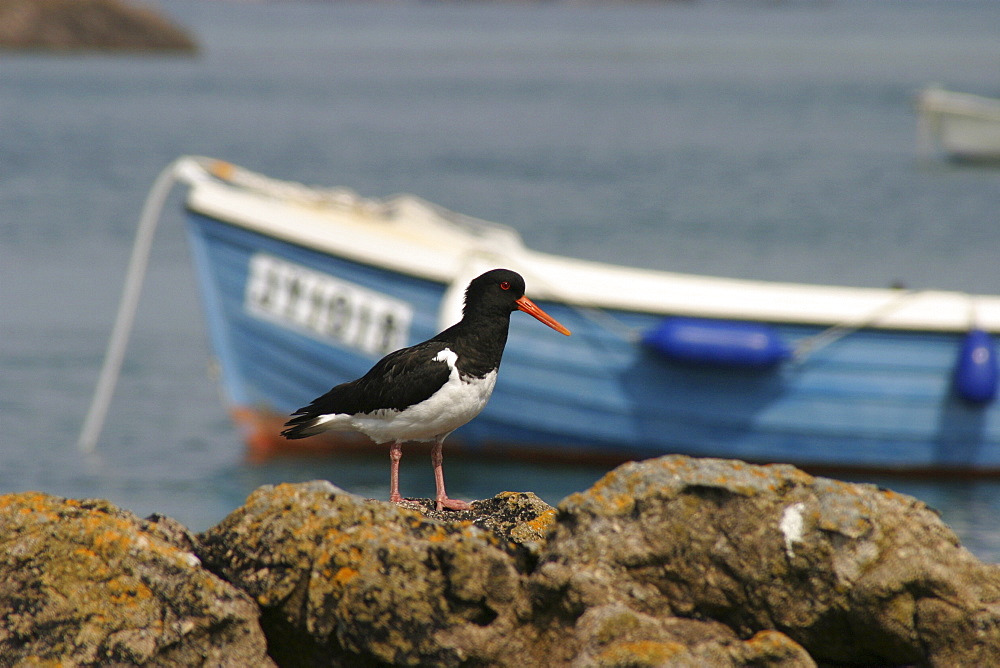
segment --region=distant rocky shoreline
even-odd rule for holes
[[[12,49],[58,51],[108,50],[113,51],[160,51],[190,53],[197,51],[197,44],[188,32],[151,8],[123,0],[0,0],[0,49]]]
[[[323,482],[261,487],[219,525],[197,536],[163,515],[141,519],[104,501],[63,499],[40,493],[0,495],[0,654],[9,665],[90,664],[242,666],[693,666],[990,666],[1000,654],[1000,566],[979,562],[927,506],[915,499],[876,487],[817,478],[787,465],[757,466],[737,461],[669,456],[620,467],[553,509],[531,493],[506,493],[473,504],[471,512],[435,512],[414,501],[401,506],[363,499]]]

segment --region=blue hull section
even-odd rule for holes
[[[540,301],[539,305],[574,332],[568,339],[515,312],[501,372],[492,400],[480,416],[448,438],[451,446],[548,457],[589,456],[619,460],[673,453],[790,463],[815,468],[885,471],[947,471],[977,473],[1000,472],[1000,406],[996,401],[976,405],[957,397],[953,381],[962,335],[866,329],[854,332],[800,359],[758,368],[673,361],[620,333],[623,328],[640,334],[657,328],[663,316],[639,313],[608,312],[622,326],[609,329],[601,321],[564,304]],[[190,212],[191,239],[214,351],[221,364],[223,386],[234,408],[280,419],[340,382],[359,377],[385,352],[435,335],[438,309],[447,286],[350,261],[271,238]],[[775,327],[789,347],[822,331],[816,327],[790,324]]]

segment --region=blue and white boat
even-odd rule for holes
[[[809,469],[907,473],[1000,474],[1000,409],[994,336],[1000,332],[1000,297],[943,292],[816,286],[685,275],[597,263],[532,251],[510,228],[457,215],[409,195],[380,200],[362,198],[348,190],[315,188],[268,178],[227,163],[203,158],[182,158],[175,171],[188,185],[189,229],[210,335],[230,411],[255,456],[280,452],[293,445],[278,435],[289,413],[340,382],[360,376],[385,352],[423,340],[458,319],[462,292],[470,278],[489,268],[508,267],[524,274],[531,299],[574,332],[566,339],[528,318],[512,318],[508,345],[494,397],[480,416],[448,437],[449,452],[611,462],[673,453],[792,463]],[[347,434],[296,441],[294,447],[341,448],[368,445]]]

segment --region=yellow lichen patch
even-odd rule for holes
[[[680,643],[674,642],[646,641],[618,642],[605,650],[597,657],[599,666],[659,666],[685,652],[687,648]]]
[[[339,569],[333,577],[333,581],[341,585],[344,585],[357,577],[360,573],[358,570],[345,566]]]
[[[19,505],[17,516],[28,522],[45,521],[53,521],[59,518],[56,512],[58,508],[50,496],[36,492],[27,492],[22,494],[7,495],[2,506]]]
[[[427,537],[427,541],[434,543],[438,543],[446,541],[448,537],[443,531],[439,531]]]
[[[607,474],[586,491],[572,494],[565,499],[563,504],[586,506],[601,514],[607,515],[620,514],[630,512],[634,506],[635,499],[632,493],[607,493],[616,488],[609,482],[614,478],[613,474]]]
[[[291,483],[281,483],[273,487],[272,494],[276,496],[285,496],[292,497],[293,499],[297,497],[297,492],[298,486]],[[261,491],[260,493],[263,497],[266,492]]]
[[[606,488],[613,486],[616,482],[618,477],[614,471],[605,475],[598,480],[586,491],[579,493],[573,494],[570,498],[581,496],[584,498],[588,497],[601,496]]]
[[[30,507],[34,510],[45,510],[51,507],[51,501],[49,496],[40,492],[31,491],[22,493],[18,495],[14,495],[19,504]]]
[[[323,536],[323,542],[334,546],[338,546],[344,543],[350,542],[353,540],[353,536],[349,533],[342,531],[337,527],[329,527]]]
[[[32,655],[23,658],[19,665],[31,666],[33,668],[63,668],[67,665],[62,661],[57,659],[45,658],[36,655]]]
[[[626,494],[620,494],[608,495],[601,493],[593,493],[588,495],[592,501],[598,504],[603,512],[607,514],[622,514],[631,511],[634,505],[635,500],[633,496]]]
[[[130,541],[129,537],[119,531],[111,529],[106,529],[93,537],[93,544],[96,549],[103,549],[117,547],[123,549],[127,547]]]
[[[890,500],[899,502],[905,500],[904,496],[892,490],[888,489],[881,489],[880,491],[884,497]]]
[[[85,531],[90,532],[94,531],[103,524],[102,517],[92,514],[83,518],[82,522],[82,526]]]
[[[747,645],[755,646],[762,649],[777,649],[794,645],[793,641],[783,633],[773,630],[764,630],[757,633],[746,641]]]
[[[540,514],[534,519],[527,522],[526,525],[531,529],[539,533],[539,534],[543,533],[554,524],[557,516],[557,513],[555,509],[548,509]]]
[[[345,534],[345,540],[349,540],[352,544],[363,543],[369,543],[381,540],[381,536],[376,532],[382,529],[381,527],[367,526],[358,526],[349,534]]]
[[[90,549],[85,547],[78,547],[72,552],[77,556],[89,559],[93,559],[98,557],[97,553]]]
[[[805,485],[811,485],[815,483],[816,479],[815,477],[801,470],[802,469],[793,468],[787,477],[790,481]]]
[[[119,605],[127,605],[150,599],[153,595],[152,591],[143,583],[130,578],[120,577],[107,582],[108,600],[113,603]]]

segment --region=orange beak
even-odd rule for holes
[[[557,321],[546,313],[527,297],[523,296],[515,301],[518,309],[530,315],[555,330],[565,335],[569,336],[571,332]]]

